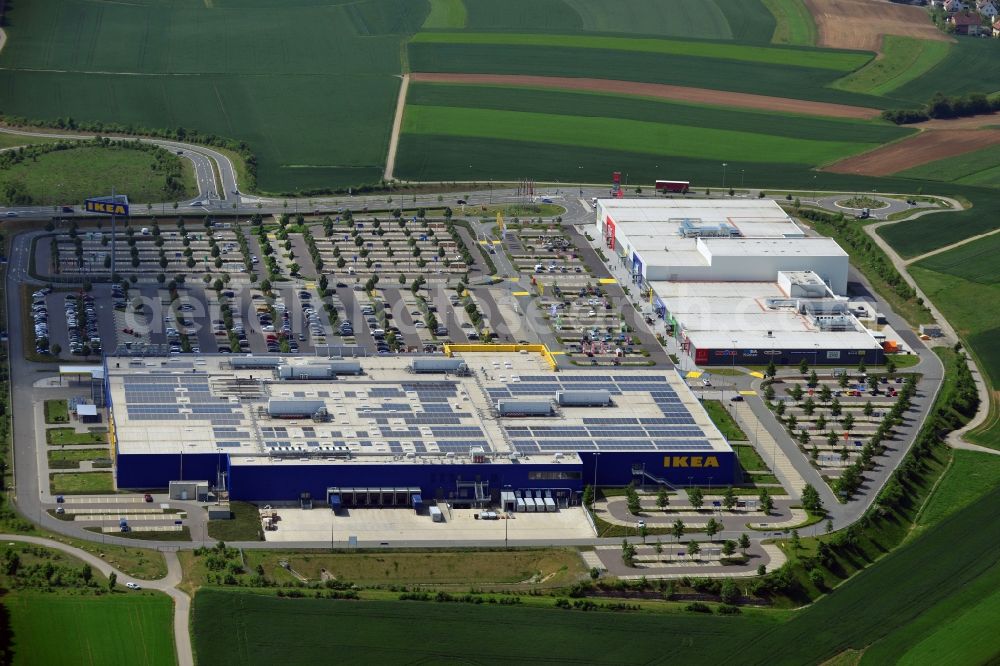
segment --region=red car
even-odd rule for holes
[[[148,493],[144,495],[144,501],[147,502],[153,502],[153,498],[151,494]]]

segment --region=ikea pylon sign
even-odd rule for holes
[[[84,201],[85,211],[106,214],[128,216],[129,210],[127,201],[117,201],[106,198],[97,198],[93,199],[88,199]]]

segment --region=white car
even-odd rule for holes
[[[706,377],[702,379],[702,385],[706,387],[711,387],[712,385],[711,380]]]
[[[124,585],[129,589],[134,590],[142,590],[141,586],[134,582],[128,582]]]

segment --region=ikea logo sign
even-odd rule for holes
[[[129,213],[128,205],[123,203],[110,201],[105,201],[93,199],[89,199],[85,201],[85,210],[88,212],[102,213],[106,214],[127,216]]]
[[[719,463],[716,456],[664,456],[664,468],[719,468]]]

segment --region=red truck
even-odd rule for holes
[[[657,191],[677,193],[687,193],[690,188],[690,181],[685,181],[656,180],[655,187]]]

